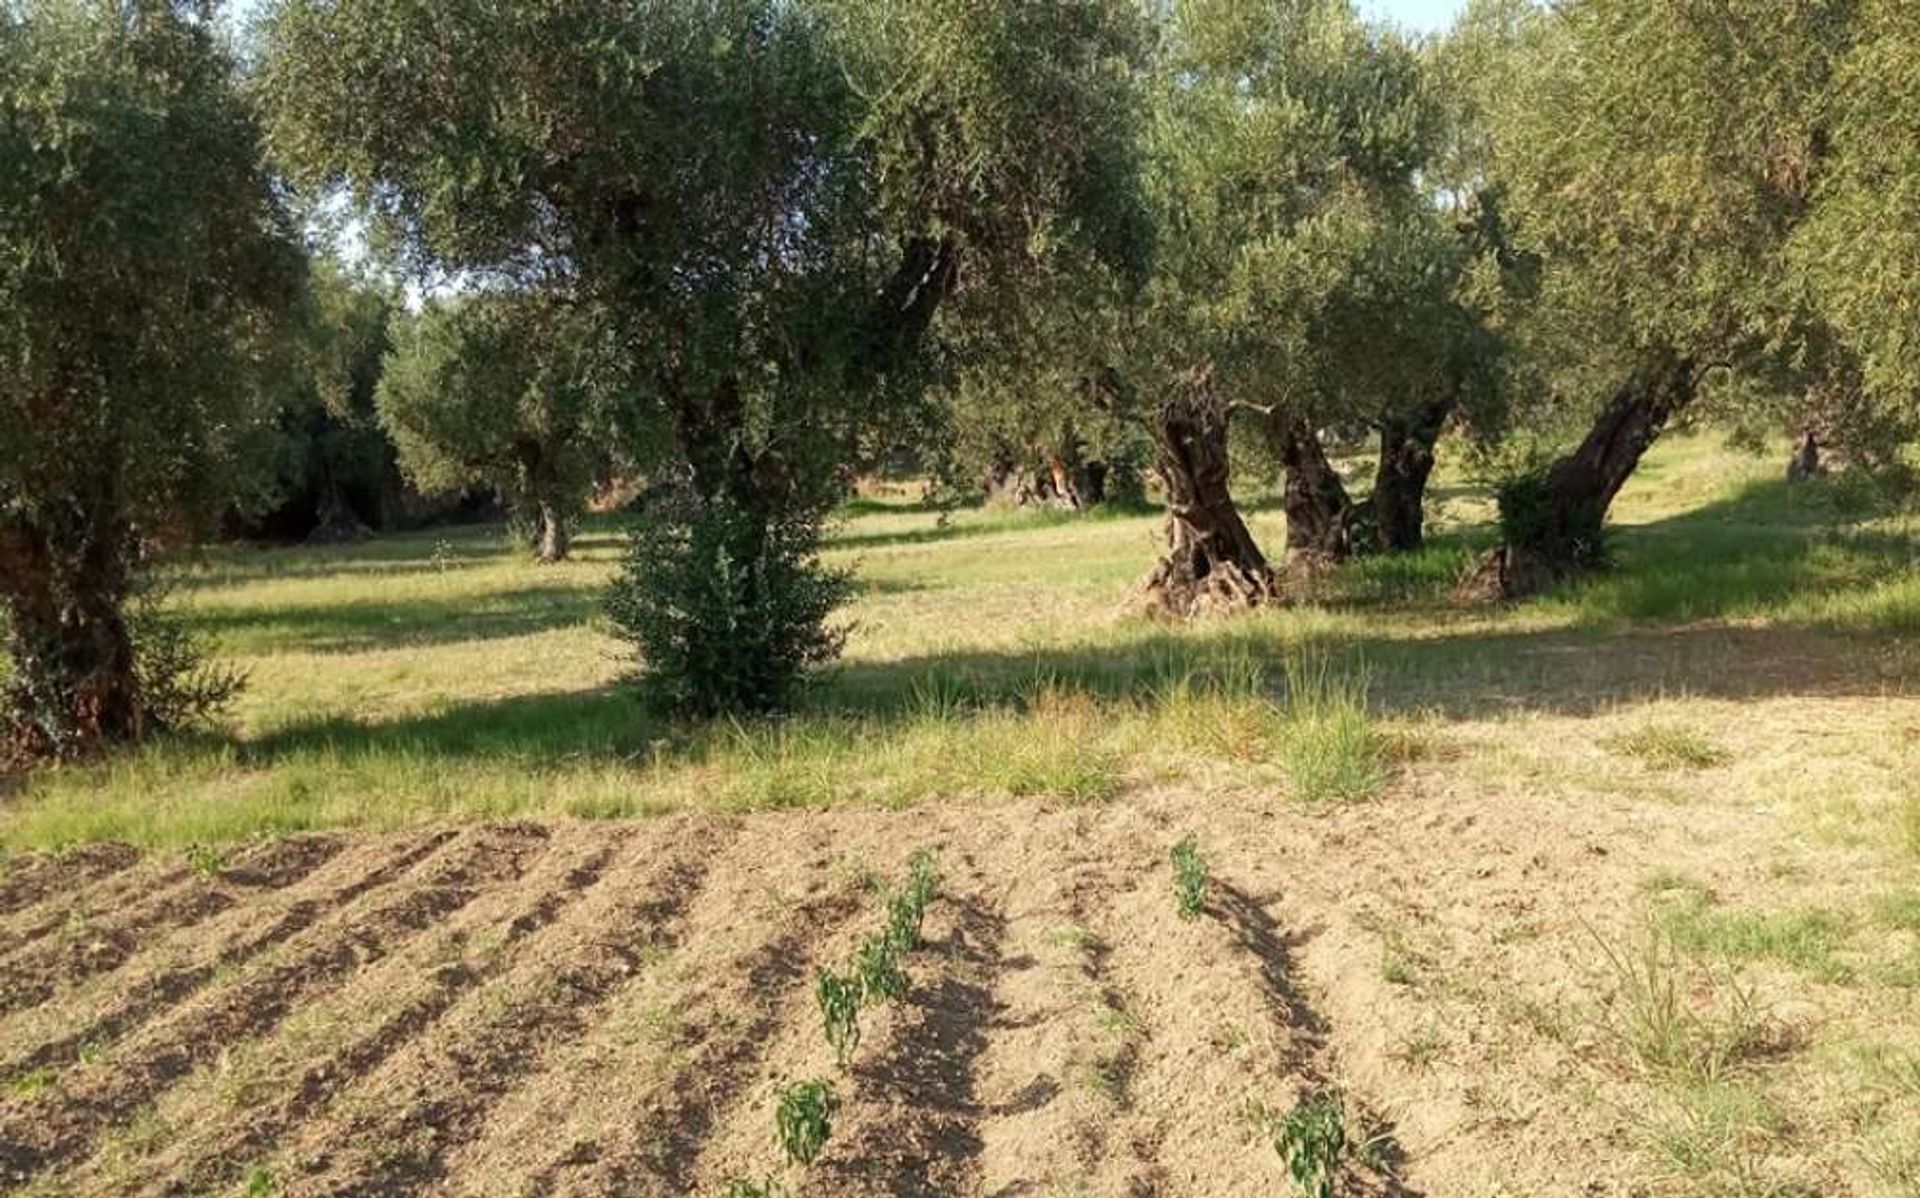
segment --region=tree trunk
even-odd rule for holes
[[[1379,548],[1389,552],[1417,551],[1424,544],[1424,497],[1435,463],[1435,447],[1453,407],[1451,399],[1435,401],[1410,413],[1383,421],[1380,431],[1380,459],[1369,505],[1373,532]]]
[[[1820,439],[1816,431],[1810,426],[1803,429],[1798,438],[1787,471],[1787,482],[1796,484],[1811,481],[1824,475],[1826,471],[1821,452],[1822,448]]]
[[[19,522],[0,526],[0,593],[8,604],[10,652],[16,672],[11,684],[12,727],[4,729],[10,753],[26,759],[78,755],[103,744],[138,740],[145,727],[135,651],[124,609],[129,590],[133,537],[120,521],[81,517],[74,528],[53,531]]]
[[[1305,582],[1351,556],[1354,548],[1350,535],[1356,507],[1327,455],[1316,430],[1302,417],[1286,417],[1278,429],[1276,446],[1284,472],[1283,498],[1287,524],[1287,562],[1289,578]]]
[[[568,521],[559,505],[550,501],[541,501],[537,508],[536,555],[539,564],[555,564],[566,560],[570,553],[571,533]]]
[[[340,544],[360,541],[372,536],[372,531],[357,515],[338,484],[329,478],[322,486],[317,506],[316,525],[306,538],[309,544]]]
[[[1691,402],[1696,387],[1693,361],[1669,356],[1636,373],[1611,399],[1579,447],[1553,464],[1542,476],[1505,487],[1500,498],[1503,543],[1484,557],[1460,589],[1460,597],[1467,600],[1520,598],[1602,563],[1603,555],[1602,529],[1610,503],[1672,417]]]
[[[1157,447],[1156,469],[1167,491],[1167,552],[1135,590],[1150,612],[1181,619],[1245,609],[1274,599],[1278,592],[1270,569],[1235,505],[1230,492],[1227,406],[1213,393],[1210,377],[1202,371],[1159,405],[1153,430]]]

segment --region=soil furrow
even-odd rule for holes
[[[676,942],[646,979],[623,995],[591,1034],[566,1047],[495,1112],[484,1136],[452,1161],[451,1186],[458,1193],[681,1194],[692,1192],[694,1161],[720,1121],[740,1102],[783,1029],[799,1020],[816,1029],[808,988],[812,967],[840,948],[835,939],[862,907],[851,878],[830,868],[829,837],[787,821],[746,831],[713,864],[706,888],[687,913]]]
[[[991,999],[1001,1014],[981,1063],[980,1192],[995,1198],[1054,1192],[1147,1193],[1155,1191],[1150,1136],[1144,1144],[1127,1135],[1135,1121],[1125,1109],[1139,1052],[1139,1030],[1132,1002],[1109,977],[1107,928],[1096,929],[1097,912],[1122,882],[1086,849],[1087,829],[1075,825],[1065,837],[1052,822],[1027,828],[1027,843],[1009,847],[1022,863],[1006,899],[1008,961]]]
[[[169,945],[157,945],[114,974],[60,996],[60,1000],[18,1015],[4,1026],[5,1059],[0,1072],[13,1075],[70,1064],[86,1049],[102,1049],[193,994],[213,979],[241,967],[370,892],[394,882],[448,844],[456,833],[440,831],[355,853],[333,855],[283,896],[287,901],[274,912],[262,912],[250,904],[233,910],[201,930],[183,953],[172,952]]]
[[[480,829],[460,836],[399,893],[366,909],[344,908],[340,915],[291,938],[281,954],[238,980],[184,1004],[114,1049],[105,1061],[68,1073],[47,1093],[0,1103],[0,1167],[11,1177],[28,1177],[84,1155],[109,1124],[128,1117],[178,1078],[234,1044],[267,1031],[302,1000],[330,989],[353,971],[386,954],[477,896],[486,887],[516,878],[524,869],[523,857],[543,848],[548,833],[529,826]]]
[[[634,851],[579,903],[547,927],[506,970],[464,993],[424,1037],[415,1038],[336,1100],[324,1117],[310,1121],[279,1159],[278,1192],[291,1195],[371,1195],[416,1190],[445,1176],[447,1156],[476,1135],[496,1102],[534,1069],[550,1047],[574,1039],[593,1025],[610,998],[642,976],[661,939],[670,939],[688,904],[701,889],[711,846],[699,835],[676,835]]]
[[[962,907],[947,896],[973,893],[977,885],[969,866],[958,858],[941,862],[940,898],[927,913],[924,944],[904,963],[915,988],[914,998],[861,1011],[862,1036],[851,1075],[841,1072],[826,1038],[811,982],[819,965],[845,966],[863,937],[881,931],[887,916],[882,889],[851,895],[851,918],[841,918],[839,929],[812,936],[797,983],[776,1004],[763,1002],[755,1011],[751,1068],[739,1070],[725,1101],[694,1105],[683,1098],[658,1117],[673,1120],[642,1169],[612,1170],[605,1161],[583,1184],[560,1188],[559,1192],[597,1195],[723,1193],[732,1181],[782,1174],[789,1188],[805,1184],[799,1170],[785,1168],[775,1133],[775,1111],[783,1087],[811,1079],[828,1080],[844,1104],[827,1157],[836,1157],[843,1135],[865,1136],[862,1110],[867,1101],[890,1102],[889,1090],[919,1087],[938,1108],[912,1130],[918,1145],[900,1141],[905,1156],[938,1157],[928,1146],[939,1125],[965,1139],[969,1103],[965,1064],[976,1050],[968,1019],[988,1017],[977,995],[962,995],[953,962],[977,941],[979,904]],[[916,847],[943,844],[936,828],[923,819],[904,817],[859,826],[839,816],[820,819],[815,832],[873,883],[897,884],[905,876],[907,855]],[[904,1034],[916,1042],[908,1051],[938,1054],[910,1076],[887,1073],[897,1039]],[[904,1181],[900,1192],[928,1192]],[[878,1073],[861,1072],[872,1062],[881,1062]],[[887,1146],[889,1164],[902,1159]],[[972,1014],[952,1010],[964,1002]]]
[[[979,1193],[982,1115],[979,1062],[1003,1012],[993,998],[1009,962],[1005,954],[1008,924],[1001,902],[982,898],[976,872],[952,861],[939,899],[929,917],[926,942],[911,957],[908,968],[915,983],[904,1001],[875,1020],[877,1036],[864,1045],[851,1073],[848,1105],[826,1154],[808,1173],[798,1193],[828,1196]]]
[[[205,870],[180,862],[149,873],[144,870],[122,871],[78,897],[74,906],[85,915],[59,943],[28,946],[3,964],[5,982],[0,985],[0,1014],[46,1002],[58,990],[86,978],[118,968],[165,933],[186,931],[264,890],[280,889],[301,880],[340,851],[338,838],[301,835],[257,846],[227,865]],[[109,913],[95,920],[93,912]]]
[[[58,937],[56,942],[40,941],[0,967],[4,972],[0,987],[0,1015],[44,1003],[65,985],[118,968],[133,956],[146,938],[165,931],[191,927],[234,905],[235,895],[229,890],[196,877],[124,912],[121,916],[86,922],[75,934]]]
[[[37,904],[0,926],[0,971],[11,971],[19,954],[56,933],[64,932],[76,937],[87,932],[94,913],[116,911],[130,902],[151,901],[192,876],[192,871],[184,861],[160,862],[151,858],[136,867],[117,871],[90,885],[78,885],[63,891],[61,902]]]
[[[75,888],[132,866],[141,859],[139,852],[130,846],[118,844],[96,844],[73,849],[63,853],[38,855],[10,863],[5,873],[0,875],[0,916],[10,916],[46,901],[65,902],[74,892]]]
[[[431,934],[363,971],[325,1001],[293,1014],[274,1036],[255,1043],[252,1051],[226,1057],[167,1094],[156,1113],[167,1134],[152,1151],[111,1144],[71,1181],[74,1194],[162,1196],[206,1193],[230,1182],[301,1122],[327,1106],[338,1091],[372,1070],[428,1029],[468,991],[504,971],[534,934],[551,924],[599,883],[627,835],[595,828],[570,835],[563,832],[513,889],[498,888],[460,910]]]

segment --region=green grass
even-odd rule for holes
[[[1804,908],[1781,911],[1725,910],[1703,895],[1693,892],[1661,913],[1660,923],[1677,948],[1689,954],[1736,962],[1765,961],[1786,965],[1824,979],[1843,980],[1849,971],[1835,956],[1850,932],[1850,922],[1843,914],[1826,909]]]
[[[1647,723],[1631,731],[1608,738],[1604,743],[1611,751],[1636,758],[1658,769],[1705,769],[1724,764],[1731,758],[1728,752],[1704,734],[1694,729],[1672,724]]]
[[[1364,562],[1331,578],[1318,603],[1177,629],[1119,615],[1125,594],[1159,548],[1157,515],[934,511],[906,499],[863,500],[846,512],[829,557],[859,573],[846,657],[785,721],[684,729],[649,722],[621,681],[628,667],[599,612],[599,596],[621,553],[617,523],[601,519],[582,531],[573,563],[538,568],[493,527],[448,528],[340,547],[216,550],[178,568],[177,609],[252,681],[224,729],[165,741],[96,765],[41,772],[0,808],[0,850],[23,851],[104,839],[182,848],[327,827],[392,828],[445,819],[525,816],[634,817],[691,807],[743,810],[859,803],[901,806],[959,796],[1105,803],[1140,785],[1234,786],[1274,791],[1312,808],[1368,799],[1390,784],[1413,729],[1522,711],[1593,712],[1675,693],[1752,694],[1753,681],[1726,675],[1729,637],[1751,627],[1794,639],[1802,658],[1834,671],[1870,637],[1892,654],[1920,621],[1913,521],[1835,484],[1790,489],[1772,482],[1778,462],[1739,457],[1700,437],[1663,442],[1617,504],[1616,570],[1514,608],[1461,610],[1448,602],[1452,584],[1490,537],[1488,500],[1452,468],[1438,481],[1431,547],[1408,557]],[[1711,751],[1665,734],[1634,754],[1698,765]],[[1278,546],[1284,530],[1271,504],[1253,503],[1251,523],[1264,544]],[[1920,855],[1920,798],[1914,799],[1902,833]]]

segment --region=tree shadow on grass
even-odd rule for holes
[[[225,546],[172,560],[173,578],[183,590],[205,590],[256,582],[357,577],[395,577],[531,563],[531,553],[513,539],[504,523],[454,525],[379,535],[361,541],[330,545]],[[619,517],[601,515],[583,524],[572,541],[574,560],[615,558],[626,545]]]
[[[337,717],[292,724],[239,744],[239,762],[250,767],[270,766],[288,758],[320,753],[356,758],[405,753],[472,760],[501,760],[536,766],[591,761],[607,763],[641,758],[664,730],[647,713],[631,686],[609,685],[586,690],[544,693],[451,706],[430,714],[373,722]]]
[[[1184,674],[1232,673],[1249,654],[1266,665],[1277,698],[1283,659],[1304,650],[1324,653],[1336,668],[1366,673],[1376,711],[1466,720],[1527,712],[1591,717],[1624,705],[1677,696],[1742,701],[1779,697],[1876,697],[1907,686],[1915,661],[1897,639],[1850,637],[1815,631],[1694,626],[1604,633],[1584,629],[1504,632],[1474,631],[1423,638],[1300,641],[1254,632],[1202,641],[1151,632],[1126,645],[1016,653],[946,653],[885,663],[850,663],[818,688],[792,719],[801,727],[817,721],[850,721],[878,736],[925,716],[933,694],[949,719],[962,720],[995,705],[1024,706],[1043,688],[1060,687],[1149,708],[1163,699],[1167,682]],[[317,752],[355,758],[407,755],[474,761],[501,760],[525,767],[646,762],[660,745],[696,748],[714,728],[676,727],[651,717],[629,686],[615,685],[462,704],[424,715],[374,722],[337,717],[286,726],[239,745],[240,764],[260,768]],[[744,733],[779,731],[779,720],[741,724]]]
[[[583,579],[556,578],[550,583],[450,597],[380,597],[377,584],[370,582],[366,598],[295,604],[280,603],[268,608],[188,608],[182,617],[189,628],[246,651],[293,651],[342,654],[442,645],[516,637],[587,623],[600,611],[603,591],[599,585],[583,585]]]
[[[1009,536],[1050,529],[1114,523],[1160,515],[1158,507],[1122,508],[1103,508],[1082,512],[1046,508],[1027,510],[1011,510],[966,521],[946,520],[924,527],[890,531],[863,532],[856,528],[843,526],[828,538],[827,548],[831,550],[868,550],[937,544],[995,536]]]

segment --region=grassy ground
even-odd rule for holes
[[[689,730],[650,725],[618,684],[625,665],[596,608],[619,548],[615,528],[590,529],[576,563],[540,569],[484,529],[429,533],[340,549],[221,552],[186,576],[182,608],[254,680],[228,731],[154,746],[106,765],[44,774],[0,807],[0,844],[15,852],[110,839],[177,851],[315,828],[393,829],[454,819],[831,809],[825,820],[908,806],[962,827],[1004,806],[1006,829],[975,840],[1017,838],[1031,811],[1192,828],[1239,877],[1271,872],[1345,1079],[1398,1121],[1413,1173],[1434,1194],[1920,1195],[1920,711],[1911,691],[1920,618],[1919,524],[1850,482],[1788,489],[1779,466],[1690,437],[1663,442],[1616,507],[1617,570],[1509,610],[1456,609],[1446,594],[1487,536],[1485,496],[1451,478],[1441,485],[1434,545],[1415,557],[1366,563],[1330,581],[1320,604],[1170,630],[1122,613],[1122,597],[1156,552],[1155,518],[924,512],[905,500],[862,502],[848,517],[832,552],[863,580],[844,663],[786,722]],[[1255,533],[1278,545],[1278,514],[1262,506]],[[1599,1189],[1561,1188],[1569,1171],[1590,1173]]]
[[[1224,725],[1236,728],[1229,754],[1256,773],[1300,758],[1286,727],[1312,718],[1315,698],[1272,706],[1289,661],[1329,662],[1346,686],[1363,679],[1392,725],[1533,710],[1593,710],[1662,693],[1740,694],[1802,682],[1725,670],[1725,656],[1765,638],[1769,671],[1829,673],[1868,652],[1891,686],[1904,679],[1904,637],[1920,628],[1920,574],[1912,570],[1913,530],[1842,486],[1788,490],[1773,467],[1693,439],[1662,446],[1618,503],[1618,571],[1510,611],[1456,611],[1446,593],[1485,536],[1486,501],[1466,486],[1442,486],[1434,546],[1416,557],[1371,562],[1330,583],[1324,604],[1191,629],[1171,630],[1121,613],[1122,597],[1156,552],[1156,517],[1088,519],[973,511],[943,517],[902,502],[863,502],[837,534],[833,559],[857,566],[863,586],[845,659],[796,718],[776,725],[680,730],[650,724],[618,684],[628,665],[598,612],[598,596],[619,552],[617,529],[599,524],[580,539],[577,561],[557,568],[529,564],[491,528],[444,530],[336,549],[222,551],[188,573],[179,598],[191,622],[252,679],[228,732],[171,742],[101,767],[44,775],[0,813],[0,845],[17,850],[105,839],[173,846],[337,826],[393,827],[452,816],[630,816],[690,806],[755,809],[865,798],[894,805],[968,793],[1106,798],[1144,780],[1204,774]],[[1279,517],[1268,508],[1254,522],[1267,544],[1280,541]]]

